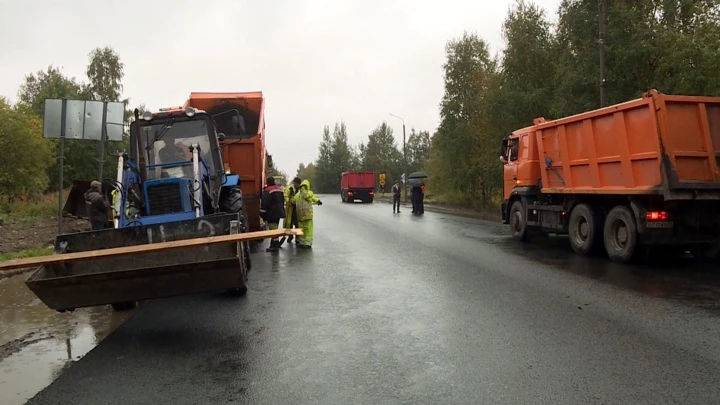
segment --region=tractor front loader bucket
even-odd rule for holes
[[[201,246],[141,253],[130,253],[121,256],[91,259],[40,266],[27,280],[26,284],[42,302],[51,308],[60,311],[107,304],[120,305],[148,299],[225,290],[246,291],[246,264],[245,255],[249,254],[242,243],[229,242]],[[178,222],[60,235],[56,237],[55,252],[80,252],[223,235],[240,232],[240,219],[238,214],[221,214]]]

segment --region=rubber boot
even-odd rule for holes
[[[277,240],[273,239],[272,239],[270,243],[270,245],[266,250],[266,252],[277,252],[279,249],[279,245]]]

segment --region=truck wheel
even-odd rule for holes
[[[606,251],[611,260],[618,263],[628,263],[633,257],[636,252],[638,235],[636,222],[633,214],[629,208],[625,206],[620,205],[613,208],[609,213],[605,221],[603,234]]]
[[[523,209],[523,205],[521,201],[515,201],[511,206],[509,222],[511,231],[514,238],[521,241],[527,241],[527,229],[526,222],[525,213]]]
[[[575,252],[582,255],[586,255],[596,250],[597,245],[601,242],[602,234],[602,230],[601,221],[599,217],[591,207],[584,203],[578,205],[572,210],[569,221],[569,236],[571,246]]]

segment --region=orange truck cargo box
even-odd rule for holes
[[[207,111],[210,115],[217,114],[221,115],[214,116],[218,130],[225,135],[225,139],[221,141],[222,156],[228,170],[238,175],[240,179],[240,185],[248,217],[250,230],[255,231],[262,229],[259,213],[261,196],[266,176],[265,169],[266,150],[265,141],[264,98],[261,91],[253,92],[220,93],[212,92],[192,92],[182,108],[190,106]],[[238,131],[232,121],[234,113],[219,114],[229,110],[236,110],[242,117],[242,130]]]
[[[638,99],[552,121],[538,118],[533,125],[513,132],[503,143],[503,218],[519,239],[527,239],[527,232],[535,228],[554,233],[569,233],[573,248],[583,254],[596,239],[612,245],[612,230],[604,229],[605,235],[592,235],[593,231],[600,234],[600,226],[621,216],[626,223],[630,214],[635,220],[625,230],[641,244],[669,244],[720,248],[720,97],[665,95],[652,90]],[[607,252],[615,261],[627,261],[612,251]],[[595,228],[588,231],[588,224]]]

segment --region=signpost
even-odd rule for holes
[[[43,122],[43,138],[52,139],[59,139],[58,167],[59,171],[58,195],[58,233],[62,234],[63,180],[64,148],[66,139],[89,140],[101,141],[99,165],[99,180],[102,181],[102,168],[104,161],[104,145],[108,140],[117,141],[122,141],[125,105],[121,102],[109,102],[61,99],[45,99],[45,104]]]
[[[381,187],[382,193],[383,197],[384,196],[385,184],[385,175],[384,173],[381,173],[378,175],[379,179],[379,183]]]

